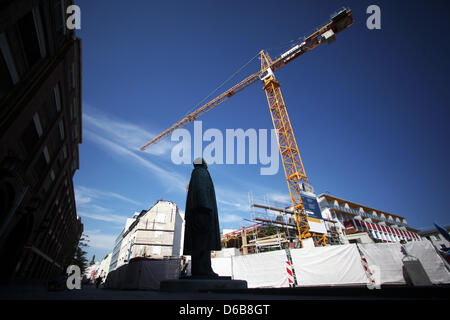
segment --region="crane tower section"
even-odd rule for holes
[[[303,202],[301,197],[304,190],[304,184],[309,185],[308,179],[303,165],[293,130],[290,121],[281,91],[279,82],[275,78],[274,74],[270,68],[272,61],[269,55],[261,50],[261,74],[260,79],[265,82],[263,89],[265,90],[270,112],[274,127],[277,133],[279,149],[287,182],[298,231],[299,233],[299,239],[303,247],[302,239],[313,237],[315,244],[327,245],[325,236],[316,234],[311,234]]]

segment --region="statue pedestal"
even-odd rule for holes
[[[247,281],[243,280],[231,280],[231,277],[220,277],[217,279],[212,279],[190,278],[175,280],[167,280],[161,281],[160,286],[160,291],[171,292],[192,292],[207,291],[221,289],[247,289]]]

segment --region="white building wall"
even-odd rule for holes
[[[122,250],[123,236],[130,226],[136,219],[134,218],[128,218],[126,221],[124,228],[117,238],[115,242],[115,245],[112,252],[111,262],[109,268],[110,271],[112,271],[116,269],[116,268],[120,266],[119,261],[121,250]],[[134,216],[137,216],[138,212],[135,212]]]
[[[349,241],[353,240],[357,240],[359,244],[360,243],[372,243],[374,242],[369,235],[365,232],[361,232],[359,233],[352,234],[350,235],[346,235],[345,244],[352,243]]]
[[[183,252],[182,252],[184,237],[184,218],[182,214],[177,209],[177,214],[176,214],[174,230],[173,245],[173,250],[172,255],[175,256],[181,256]]]
[[[109,272],[109,268],[112,256],[112,253],[110,253],[101,261],[99,271],[99,275],[105,278]]]
[[[166,257],[181,256],[181,243],[184,224],[183,219],[176,204],[172,202],[159,200],[149,211],[143,213],[138,216],[136,222],[132,224],[124,235],[120,251],[118,262],[118,266],[125,264],[130,259],[137,257],[149,257],[159,259]]]

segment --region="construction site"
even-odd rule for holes
[[[223,235],[223,247],[238,247],[243,254],[260,252],[270,248],[298,248],[317,247],[350,243],[344,235],[372,230],[368,234],[377,242],[396,242],[402,240],[417,240],[418,236],[413,234],[419,230],[410,228],[403,222],[404,218],[351,202],[323,195],[317,196],[307,176],[280,88],[280,83],[276,80],[274,72],[322,44],[330,44],[334,42],[337,34],[352,26],[353,22],[352,10],[344,8],[331,15],[330,22],[319,28],[312,34],[303,38],[274,61],[264,49],[258,54],[261,64],[261,69],[208,102],[199,107],[143,145],[140,149],[144,151],[171,135],[174,131],[187,125],[251,85],[255,83],[261,82],[266,95],[273,126],[278,135],[277,140],[290,198],[290,204],[272,204],[264,200],[255,199],[249,194],[252,226]],[[367,227],[364,223],[358,227],[352,222],[354,219],[367,220]],[[400,231],[389,228],[389,224],[398,227]],[[322,213],[327,206],[329,200],[332,206]],[[372,221],[379,222],[381,226],[372,225]]]
[[[249,195],[250,217],[247,221],[251,225],[235,230],[224,230],[221,238],[222,250],[213,252],[212,267],[221,276],[247,280],[249,288],[297,286],[368,285],[375,286],[390,284],[410,284],[425,285],[450,283],[449,267],[431,244],[422,240],[415,229],[409,226],[405,218],[397,215],[327,194],[317,195],[307,176],[293,130],[288,114],[279,83],[274,75],[276,71],[321,45],[334,43],[340,33],[353,25],[353,15],[351,9],[343,8],[332,15],[329,22],[310,35],[302,38],[276,59],[272,59],[265,50],[261,50],[258,56],[261,63],[260,70],[252,74],[208,102],[200,105],[183,118],[142,146],[141,151],[146,150],[171,135],[174,131],[187,125],[255,83],[261,83],[267,99],[270,114],[277,137],[279,152],[281,157],[291,203],[275,203]],[[409,274],[406,278],[403,274],[405,267]]]

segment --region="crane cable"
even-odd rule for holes
[[[198,103],[188,111],[185,114],[185,116],[191,113],[201,105],[209,98],[226,84],[230,81],[245,68],[259,56],[261,56],[260,55],[259,51],[258,53],[242,66],[234,73],[229,77],[221,84],[204,98]],[[284,43],[285,44],[281,45],[267,49],[265,49],[265,51],[274,50],[287,47],[289,46],[291,47],[300,40],[304,40],[305,37],[302,36],[297,38]]]
[[[187,112],[186,113],[185,115],[188,115],[202,104],[203,104],[205,100],[206,100],[219,90],[227,83],[232,79],[259,56],[261,54],[259,53],[253,57],[246,63],[242,66],[234,73],[229,77],[221,84],[203,99],[196,105]]]

